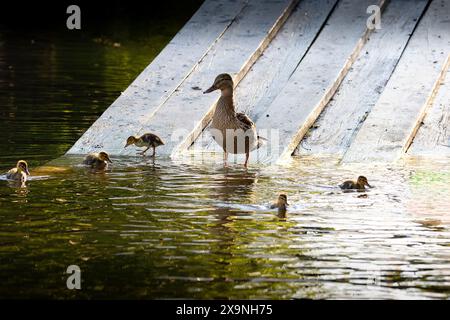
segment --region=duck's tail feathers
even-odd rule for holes
[[[267,143],[268,139],[265,138],[260,136],[257,136],[257,140],[258,140],[257,144],[256,149],[260,149],[259,148]]]

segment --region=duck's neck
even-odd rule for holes
[[[217,102],[216,112],[221,113],[230,114],[234,114],[235,112],[234,102],[233,97],[233,88],[226,88],[221,91],[221,96],[219,99],[218,104]]]

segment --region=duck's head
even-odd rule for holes
[[[359,176],[357,180],[357,184],[364,186],[368,186],[368,187],[372,188],[372,187],[368,182],[367,178],[364,176]]]
[[[281,206],[285,207],[289,205],[287,202],[287,198],[286,194],[280,194],[278,197],[277,203],[279,207]]]
[[[123,147],[125,148],[129,146],[130,145],[131,145],[135,144],[138,140],[135,136],[131,136],[127,138],[126,145]]]
[[[30,173],[28,169],[28,165],[26,161],[22,160],[19,160],[17,163],[17,169],[24,172],[28,175],[30,175]]]
[[[112,162],[109,157],[109,156],[105,151],[104,153],[103,151],[99,153],[99,159],[103,161],[107,161],[111,163],[112,163]]]
[[[220,74],[216,77],[212,86],[203,93],[205,94],[219,89],[222,91],[228,89],[232,89],[233,87],[233,82],[232,78],[229,74],[223,73],[225,74]]]

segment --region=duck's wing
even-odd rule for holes
[[[96,154],[88,154],[85,158],[83,162],[83,164],[90,165],[91,165],[95,162],[97,161],[98,157],[97,158]]]
[[[240,121],[242,125],[242,129],[245,131],[251,129],[253,126],[254,128],[254,123],[246,114],[242,113],[236,113],[236,118]]]
[[[150,133],[146,133],[141,137],[142,141],[143,141],[146,143],[158,146],[159,145],[163,144],[162,140],[157,135]]]
[[[348,181],[344,181],[341,185],[338,186],[342,189],[352,189],[354,186],[353,181],[349,180],[346,180]]]
[[[10,169],[10,170],[6,172],[6,178],[8,178],[8,179],[14,176],[15,176],[15,175],[17,172],[17,168],[14,168]]]

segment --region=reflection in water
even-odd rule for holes
[[[48,178],[29,181],[24,195],[0,181],[0,273],[3,279],[0,296],[33,297],[61,297],[207,298],[448,298],[450,293],[450,237],[448,218],[448,164],[408,164],[393,167],[339,166],[327,161],[314,165],[303,159],[295,160],[290,167],[254,167],[246,171],[240,167],[222,168],[206,164],[176,163],[167,159],[115,158],[110,170],[100,174],[94,174],[79,164],[83,158],[69,157],[53,162],[51,166],[64,168],[41,171],[48,173]],[[362,168],[375,187],[365,192],[343,193],[337,185],[345,179],[357,175]],[[79,264],[83,275],[83,290],[73,293],[65,289],[64,269],[71,264]],[[288,195],[290,205],[286,217],[279,218],[277,210],[269,210],[270,202],[281,192]]]

